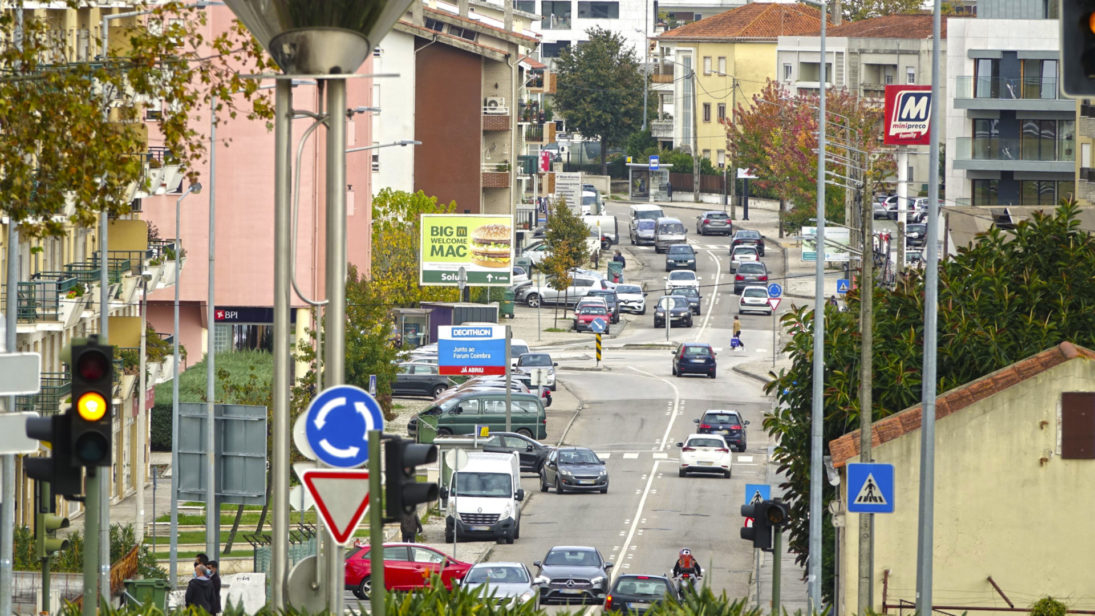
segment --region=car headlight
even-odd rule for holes
[[[606,581],[606,578],[602,576],[596,577],[591,580],[591,583],[594,588],[603,588]]]
[[[572,478],[573,476],[571,472],[567,470],[563,469],[559,469],[559,472],[563,477]]]
[[[686,261],[689,263],[694,263],[695,261],[695,259],[691,259],[691,258]]]
[[[501,516],[503,519],[508,518],[513,518],[513,510],[512,506],[507,504],[504,509]]]
[[[518,597],[518,603],[526,603],[530,601],[536,597],[536,593],[533,589],[527,590]]]
[[[601,477],[607,477],[607,470],[605,469],[603,469],[599,471],[598,476]]]

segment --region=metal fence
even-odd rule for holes
[[[316,526],[302,522],[297,528],[289,531],[289,545],[288,552],[290,567],[307,557],[317,554]],[[244,538],[253,546],[253,572],[258,573],[268,573],[270,569],[271,555],[271,535],[264,533],[256,533],[254,534],[245,534]]]

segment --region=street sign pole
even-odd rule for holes
[[[595,333],[595,347],[597,367],[599,368],[601,364],[602,358],[602,335],[599,333]]]
[[[772,594],[772,612],[773,616],[778,616],[781,614],[780,605],[780,597],[782,549],[782,528],[777,527],[772,530],[774,535],[773,542],[773,571]]]

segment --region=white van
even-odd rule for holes
[[[687,231],[684,225],[679,219],[670,217],[662,217],[657,219],[655,226],[654,244],[656,253],[666,252],[669,246],[675,244],[685,243]]]
[[[618,225],[617,218],[612,215],[590,215],[586,216],[582,216],[583,222],[592,230],[600,229],[601,248],[605,249],[612,245],[618,244],[619,240]]]
[[[520,536],[520,503],[524,497],[524,490],[520,488],[520,462],[517,452],[504,453],[469,451],[465,464],[451,475],[448,486],[442,490],[441,497],[446,500],[446,515],[445,542],[452,542],[458,538],[483,537],[493,538],[499,543],[511,543]]]

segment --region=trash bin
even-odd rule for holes
[[[499,317],[506,316],[510,318],[515,318],[514,306],[515,296],[514,290],[506,289],[503,294],[503,298],[499,303]]]
[[[155,606],[165,614],[167,610],[167,601],[170,585],[167,580],[155,579],[128,579],[124,581],[127,604],[131,602],[139,608],[141,612],[147,613],[147,607],[151,605]]]
[[[623,283],[623,274],[624,264],[618,261],[608,261],[607,265],[608,267],[608,279],[615,283]]]

